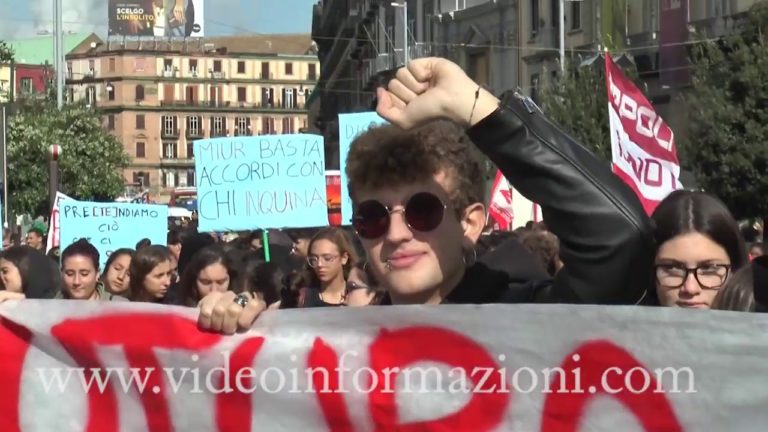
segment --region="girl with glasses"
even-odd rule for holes
[[[299,307],[319,307],[340,306],[344,305],[347,279],[351,269],[358,262],[351,240],[341,228],[329,227],[319,231],[311,240],[308,249],[307,263],[304,271],[303,284],[299,303]]]
[[[654,269],[655,281],[655,296],[651,296],[651,303],[667,306],[687,308],[709,309],[719,290],[724,286],[730,275],[747,263],[745,244],[736,222],[726,206],[716,198],[705,193],[680,190],[671,194],[661,202],[652,215],[655,225],[655,236],[657,247]]]

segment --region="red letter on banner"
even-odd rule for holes
[[[2,383],[2,390],[0,390],[0,431],[14,432],[21,431],[19,419],[22,370],[32,336],[31,332],[25,327],[19,325],[5,318],[0,317],[0,383]]]
[[[502,422],[510,397],[508,388],[498,365],[487,351],[474,341],[459,333],[445,329],[433,327],[413,327],[392,331],[384,331],[370,346],[370,360],[372,369],[377,375],[376,386],[369,396],[370,409],[377,431],[471,430],[478,432],[497,429]],[[462,410],[442,418],[418,423],[400,424],[395,398],[394,387],[387,389],[388,384],[394,385],[392,379],[396,374],[387,374],[384,370],[398,368],[400,371],[417,362],[436,362],[464,369],[466,376],[476,382],[470,400]],[[476,371],[492,371],[490,376]]]
[[[254,389],[251,377],[245,377],[241,375],[243,371],[250,370],[264,342],[264,337],[249,338],[233,352],[230,361],[230,370],[229,383],[236,383],[232,392],[224,392],[216,396],[216,423],[220,432],[237,431],[249,431],[252,420],[252,402],[251,393],[241,391]],[[227,377],[221,377],[223,381]],[[225,388],[222,384],[219,388]]]
[[[327,425],[331,432],[350,432],[354,431],[343,394],[339,390],[340,384],[338,356],[335,351],[320,338],[316,338],[307,360],[309,370],[312,375],[312,387],[315,392]]]
[[[627,372],[637,367],[646,369],[641,363],[625,350],[609,341],[596,341],[583,344],[570,354],[561,367],[565,374],[564,389],[550,389],[554,392],[548,395],[544,405],[541,432],[579,432],[585,408],[590,400],[597,394],[607,394],[614,398],[631,411],[647,431],[682,432],[682,428],[665,394],[655,392],[657,384],[651,375],[650,384],[643,392],[634,392],[628,389],[625,380]],[[631,374],[629,386],[635,389],[643,388],[643,380],[636,374]],[[581,383],[575,382],[578,368]],[[579,362],[574,359],[574,355],[579,355]],[[607,373],[612,370],[617,373]]]
[[[208,349],[220,341],[221,335],[201,332],[194,321],[170,314],[128,313],[130,314],[109,315],[92,318],[67,320],[51,328],[51,333],[64,347],[81,367],[85,368],[86,380],[91,379],[92,372],[87,368],[102,368],[96,352],[96,346],[121,345],[130,366],[146,372],[150,368],[154,368],[146,382],[145,392],[140,395],[149,431],[154,432],[169,432],[173,430],[168,403],[165,397],[166,391],[161,368],[153,351],[154,348],[174,349],[196,351]],[[117,401],[114,391],[107,391],[101,394],[97,388],[88,392],[88,411],[87,432],[113,431],[119,429]],[[158,394],[153,393],[155,388],[159,389]]]

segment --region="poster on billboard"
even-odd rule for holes
[[[132,36],[169,37],[204,37],[204,0],[109,0],[108,9],[109,36]]]

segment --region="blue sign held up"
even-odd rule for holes
[[[121,248],[135,248],[136,243],[145,238],[151,239],[152,244],[166,245],[167,239],[167,219],[168,207],[163,205],[136,204],[124,203],[103,203],[66,200],[59,203],[60,235],[60,246],[62,250],[83,237],[96,247],[100,254],[100,266],[103,271],[107,259],[112,252]]]
[[[323,226],[328,224],[326,189],[324,140],[322,136],[305,134],[245,137],[229,137],[194,141],[195,168],[198,197],[197,202],[199,230],[205,232],[236,231],[271,228],[293,228]]]
[[[342,225],[351,225],[353,211],[348,189],[348,180],[346,174],[346,162],[351,144],[357,136],[366,131],[372,127],[389,123],[375,112],[365,112],[361,113],[339,114],[339,142],[341,177]]]

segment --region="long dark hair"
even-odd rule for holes
[[[102,274],[102,279],[104,279],[110,267],[115,260],[121,256],[127,255],[132,258],[135,252],[133,249],[127,248],[120,248],[111,253],[106,262]]]
[[[59,292],[61,288],[61,274],[57,267],[56,263],[49,258],[42,252],[28,246],[13,246],[1,252],[0,257],[14,264],[18,270],[22,284],[21,288],[26,298],[35,299],[50,299],[55,297]]]
[[[150,245],[137,250],[133,257],[129,268],[130,280],[130,297],[132,301],[138,300],[141,292],[144,291],[144,280],[149,273],[158,265],[166,261],[171,261],[171,256],[170,252],[165,246],[157,245]]]
[[[230,279],[229,286],[229,290],[233,290],[236,283],[237,275],[237,263],[233,263],[223,247],[219,245],[215,244],[205,247],[196,253],[186,267],[181,277],[180,286],[181,300],[183,305],[191,307],[195,307],[198,303],[200,299],[197,289],[197,279],[200,272],[210,265],[220,263],[226,268]]]
[[[679,235],[689,233],[701,233],[725,249],[731,262],[731,268],[735,271],[742,267],[748,262],[746,252],[745,243],[737,224],[727,207],[720,200],[704,192],[679,190],[672,193],[659,204],[652,216],[655,227],[654,234],[657,248],[669,240]]]

